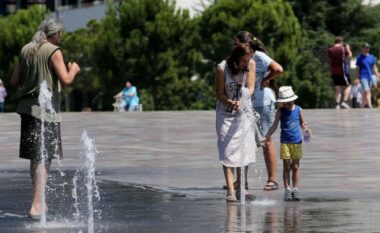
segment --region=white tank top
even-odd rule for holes
[[[224,71],[224,91],[226,95],[229,99],[240,100],[240,99],[242,95],[241,90],[242,86],[246,87],[246,84],[247,72],[240,72],[236,75],[232,75],[232,73],[227,64],[225,60],[220,63],[219,63],[217,67]],[[230,112],[229,106],[219,101],[217,101],[217,105],[216,110],[218,112],[224,112],[228,113],[235,114],[235,110],[234,112]]]

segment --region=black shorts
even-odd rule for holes
[[[332,75],[332,79],[333,79],[334,86],[347,86],[352,84],[351,80],[349,76],[348,77],[344,77],[344,75]]]
[[[19,158],[29,159],[37,161],[42,161],[42,156],[41,143],[44,138],[44,153],[45,159],[49,159],[56,158],[62,159],[63,158],[61,137],[60,124],[59,122],[44,122],[44,133],[45,134],[41,135],[41,130],[42,122],[38,119],[32,116],[25,114],[21,114],[21,130]]]

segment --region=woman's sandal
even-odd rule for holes
[[[232,193],[228,193],[226,199],[227,202],[237,202],[237,200],[236,195]]]
[[[265,190],[263,191],[272,191],[277,190],[279,189],[278,184],[276,181],[268,180],[263,189]]]

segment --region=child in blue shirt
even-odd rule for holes
[[[300,194],[299,190],[300,178],[300,160],[302,157],[302,144],[303,140],[302,135],[302,129],[310,137],[310,132],[305,121],[301,108],[293,103],[299,97],[293,93],[292,86],[282,86],[279,90],[279,97],[276,102],[283,104],[276,112],[274,123],[268,131],[263,142],[265,143],[277,129],[279,122],[281,130],[280,144],[281,142],[280,151],[280,157],[283,162],[283,178],[285,191],[284,196],[284,201],[300,201]],[[290,176],[291,172],[293,176]],[[291,183],[293,186],[291,189]]]

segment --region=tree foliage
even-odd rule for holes
[[[327,107],[333,98],[332,87],[327,62],[327,48],[332,44],[335,35],[342,35],[351,46],[354,55],[360,53],[363,42],[369,42],[372,46],[371,51],[380,56],[380,24],[379,5],[362,5],[360,0],[322,0],[318,1],[304,0],[219,0],[209,6],[195,18],[190,18],[188,11],[176,9],[174,0],[129,0],[119,2],[109,7],[105,17],[100,21],[90,21],[87,26],[72,33],[65,33],[62,43],[63,53],[66,61],[76,61],[81,65],[81,71],[73,85],[64,89],[65,101],[64,105],[66,110],[81,110],[85,107],[90,107],[95,110],[111,110],[114,95],[123,88],[126,80],[130,80],[137,87],[144,110],[176,110],[213,109],[215,105],[214,82],[214,66],[227,56],[233,45],[233,37],[238,31],[247,30],[262,40],[269,50],[269,55],[285,67],[285,73],[278,80],[280,85],[292,85],[299,96],[299,102],[303,108],[314,108]],[[0,17],[0,78],[4,81],[9,93],[7,100],[7,110],[14,110],[17,103],[15,90],[9,87],[9,78],[22,46],[30,41],[39,24],[47,14],[46,9],[39,7],[32,7],[27,10],[20,10],[6,17]]]
[[[187,101],[188,97],[195,94],[188,91],[203,92],[209,88],[198,81],[191,82],[190,78],[195,72],[195,62],[201,59],[201,55],[193,45],[193,31],[196,24],[190,19],[188,11],[176,10],[174,2],[161,0],[132,0],[123,2],[120,6],[110,9],[103,23],[100,35],[95,47],[95,54],[102,54],[102,56],[96,56],[96,61],[101,71],[103,88],[109,92],[104,94],[108,99],[112,99],[111,95],[119,91],[124,85],[126,79],[130,80],[146,94],[152,97],[142,97],[144,102],[144,98],[152,100],[153,106],[146,105],[150,102],[144,103],[145,109],[165,110],[174,109],[189,109],[193,106],[203,106],[199,104],[193,105],[202,99],[192,99],[192,102]],[[190,86],[196,86],[195,90]]]
[[[27,10],[18,10],[15,14],[5,17],[0,17],[0,64],[0,77],[8,90],[9,95],[7,98],[6,108],[11,110],[16,108],[17,97],[16,90],[10,87],[9,82],[11,73],[21,51],[21,48],[31,40],[40,23],[45,17],[47,13],[45,9],[37,6],[34,6]]]
[[[300,1],[292,0],[288,0],[292,7],[302,27],[302,43],[298,46],[301,52],[295,64],[295,74],[298,78],[303,77],[312,77],[314,85],[310,88],[306,87],[304,82],[293,82],[295,86],[299,86],[299,93],[309,93],[309,95],[299,95],[308,101],[314,101],[314,104],[308,103],[304,107],[314,108],[321,107],[329,107],[329,103],[333,98],[332,83],[329,71],[327,52],[328,47],[333,44],[335,36],[339,35],[344,37],[346,42],[350,44],[354,56],[361,52],[361,47],[364,41],[376,41],[378,29],[378,17],[374,10],[374,6],[363,6],[360,0],[343,0],[339,1],[333,0],[324,0],[316,1],[306,0]],[[312,69],[312,73],[308,72],[308,69]],[[299,85],[301,83],[305,86]]]
[[[262,40],[269,50],[269,53],[285,66],[290,65],[297,55],[297,47],[301,38],[301,30],[297,19],[294,15],[290,5],[281,0],[268,1],[246,0],[220,0],[214,5],[208,8],[202,13],[199,25],[201,37],[203,42],[201,48],[205,57],[215,63],[224,59],[226,55],[230,52],[233,44],[233,38],[236,33],[243,30],[249,31]]]
[[[99,35],[98,31],[100,27],[100,23],[94,20],[91,21],[87,23],[87,29],[80,29],[73,33],[66,34],[62,42],[62,49],[66,61],[76,61],[81,67],[81,71],[77,76],[75,82],[70,86],[64,89],[66,109],[74,111],[80,111],[86,107],[89,107],[94,110],[99,110],[103,109],[102,102],[102,85],[99,66],[97,65],[94,53],[94,47],[97,42]]]

